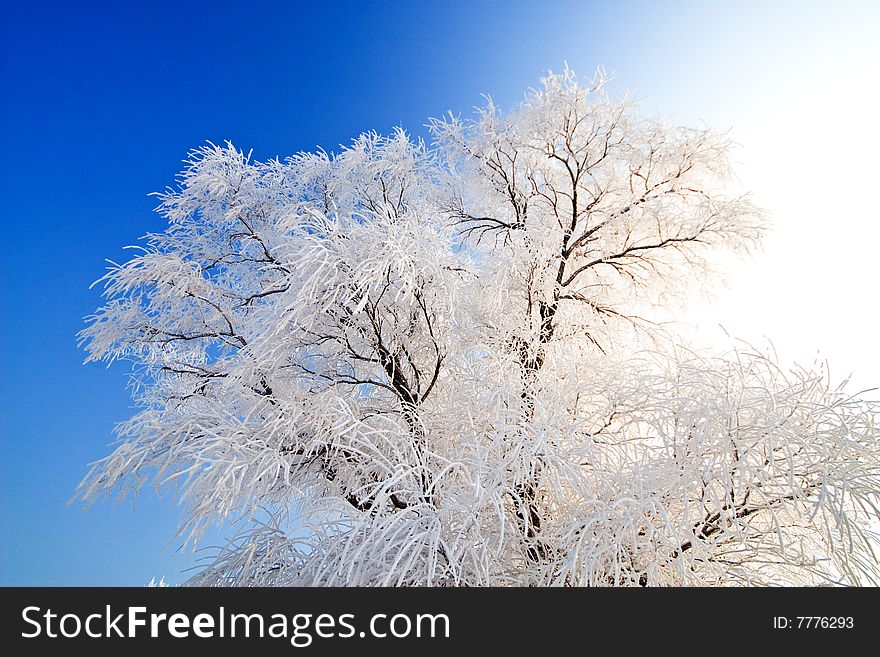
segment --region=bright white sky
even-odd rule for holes
[[[691,125],[704,121],[715,130],[727,130],[741,147],[736,154],[736,168],[743,185],[769,213],[773,227],[762,250],[751,259],[729,265],[726,288],[717,288],[714,301],[697,307],[691,316],[703,333],[720,322],[731,334],[752,340],[770,338],[783,358],[809,364],[817,354],[829,361],[834,379],[853,373],[852,385],[861,388],[880,386],[880,308],[880,129],[878,125],[880,69],[880,2],[823,3],[789,2],[772,6],[678,7],[671,17],[658,7],[656,28],[642,44],[641,53],[654,52],[652,60],[613,62],[621,71],[620,84],[645,96],[644,108],[665,115],[675,112],[677,121]]]

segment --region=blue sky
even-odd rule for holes
[[[647,110],[728,130],[741,145],[742,178],[779,223],[762,256],[732,269],[729,291],[694,313],[696,324],[722,322],[745,335],[773,334],[796,357],[818,348],[863,380],[880,384],[880,364],[875,343],[877,211],[865,199],[874,182],[878,137],[875,131],[878,11],[874,3],[662,2],[252,2],[0,3],[0,193],[4,253],[0,261],[0,404],[0,585],[141,585],[155,575],[181,582],[181,570],[196,562],[177,553],[175,501],[145,495],[119,504],[66,505],[89,462],[107,454],[114,424],[131,414],[124,366],[84,365],[74,337],[100,298],[88,285],[103,273],[104,259],[123,259],[122,247],[164,226],[147,194],[170,185],[188,148],[229,139],[263,159],[321,147],[330,150],[365,130],[387,131],[398,124],[420,135],[426,118],[447,111],[468,113],[486,91],[510,107],[544,70],[568,64],[586,76],[599,65],[621,72],[616,84],[637,91]]]

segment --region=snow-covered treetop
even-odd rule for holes
[[[190,153],[176,188],[158,195],[167,230],[147,236],[130,261],[112,266],[103,278],[105,300],[80,335],[91,360],[132,362],[138,413],[118,427],[119,445],[85,477],[79,492],[88,501],[108,491],[130,492],[149,483],[180,496],[185,509],[182,531],[195,541],[210,522],[242,517],[244,528],[192,582],[200,584],[279,585],[617,585],[877,582],[878,567],[871,550],[878,484],[877,405],[848,395],[818,372],[782,370],[769,355],[746,348],[727,356],[690,352],[641,312],[653,304],[668,304],[702,277],[713,248],[747,250],[759,241],[765,219],[746,197],[728,192],[730,141],[710,131],[668,125],[607,92],[603,74],[584,84],[568,69],[545,77],[513,113],[503,114],[489,98],[471,121],[451,116],[431,121],[432,144],[413,141],[402,129],[387,137],[367,132],[337,154],[303,152],[284,161],[257,162],[234,146],[209,144]]]

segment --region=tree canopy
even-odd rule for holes
[[[609,92],[603,74],[584,82],[568,71],[548,74],[512,113],[502,113],[489,98],[471,120],[451,116],[430,121],[431,143],[414,140],[401,129],[387,136],[367,132],[338,153],[299,153],[283,161],[258,162],[230,144],[192,151],[175,188],[158,195],[167,230],[147,236],[134,257],[103,276],[105,301],[80,335],[91,360],[130,360],[138,412],[118,427],[119,443],[85,478],[79,490],[84,500],[152,485],[180,496],[185,509],[181,531],[195,541],[211,522],[241,517],[244,527],[191,582],[203,585],[697,585],[877,583],[874,529],[878,488],[878,404],[850,395],[821,371],[783,368],[769,355],[747,347],[723,355],[687,349],[681,335],[653,321],[652,307],[670,305],[705,275],[713,248],[747,251],[760,241],[766,219],[747,197],[729,191],[730,140],[709,130],[674,126],[642,114],[628,99]]]

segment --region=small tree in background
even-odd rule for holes
[[[781,369],[771,357],[746,349],[722,357],[684,349],[676,334],[650,321],[652,305],[668,306],[704,272],[710,248],[748,249],[761,239],[762,216],[745,198],[726,194],[729,141],[709,131],[669,126],[606,92],[602,75],[584,85],[569,71],[548,75],[513,114],[504,115],[489,101],[470,122],[453,117],[431,121],[432,145],[414,142],[404,133],[363,135],[336,156],[318,151],[260,164],[230,145],[193,151],[175,189],[160,196],[166,232],[148,235],[140,253],[104,276],[106,301],[80,335],[91,360],[131,360],[140,412],[118,428],[120,443],[80,484],[83,499],[151,484],[179,495],[186,504],[182,532],[196,540],[209,523],[241,517],[246,527],[190,582],[203,585],[664,585],[876,583],[880,573],[872,550],[878,488],[878,405],[848,395],[818,372]]]

